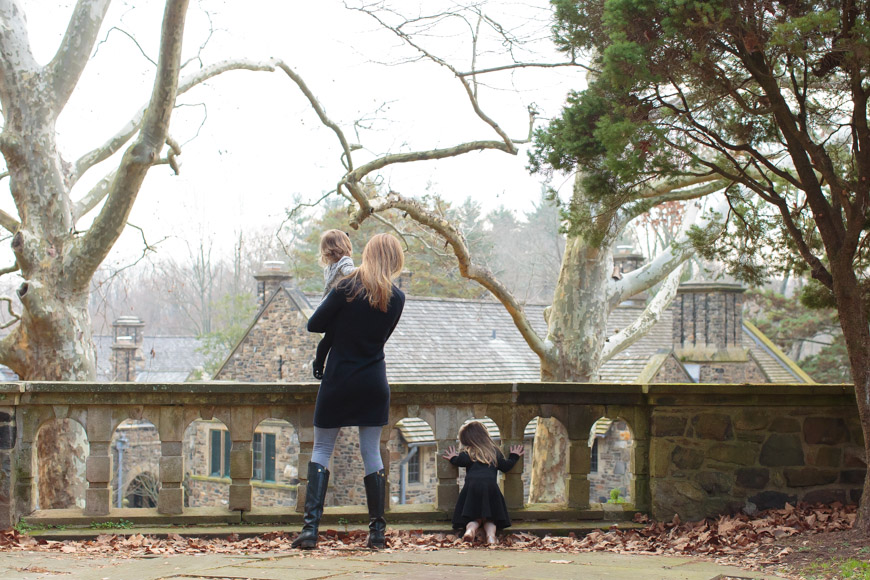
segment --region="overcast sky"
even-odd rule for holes
[[[230,249],[235,231],[276,227],[296,193],[311,201],[334,187],[342,174],[339,145],[333,133],[322,126],[305,98],[283,73],[236,72],[223,75],[181,96],[169,131],[183,146],[181,176],[174,176],[166,165],[150,169],[129,221],[144,228],[150,243],[168,237],[160,246],[162,254],[186,253],[185,243],[211,237],[220,249]],[[428,62],[402,62],[417,55],[366,15],[350,11],[340,1],[235,0],[191,0],[185,37],[185,58],[195,55],[209,33],[209,15],[214,32],[201,56],[205,65],[227,58],[282,58],[306,80],[332,119],[339,123],[351,141],[358,141],[352,125],[356,119],[367,118],[358,140],[365,149],[357,153],[357,164],[379,154],[450,146],[469,140],[497,139],[495,133],[474,114],[462,86],[447,69]],[[58,125],[58,142],[65,159],[71,162],[115,133],[148,98],[155,68],[128,37],[110,29],[114,25],[133,35],[149,58],[156,60],[162,1],[115,1],[103,27],[100,44]],[[527,175],[525,149],[516,157],[500,152],[473,153],[457,160],[410,164],[382,173],[383,180],[404,195],[420,195],[429,191],[458,202],[470,195],[488,209],[502,205],[523,212],[539,197],[540,178]],[[528,129],[527,105],[535,102],[544,117],[557,114],[569,89],[582,87],[584,74],[580,69],[523,70],[486,75],[480,96],[483,109],[515,138],[524,138]],[[495,1],[487,3],[486,13],[523,37],[538,40],[518,55],[520,61],[562,61],[549,44],[550,9],[545,0]],[[74,1],[25,0],[33,49],[41,63],[50,59],[62,35]],[[470,69],[471,52],[467,27],[457,20],[446,20],[425,39],[426,45],[462,70]],[[141,248],[141,234],[128,228],[108,262],[121,264]],[[75,199],[118,163],[117,157],[92,169],[75,188]],[[486,44],[477,66],[483,68],[507,62],[496,44]],[[0,183],[0,208],[15,213],[6,179]],[[421,2],[430,14],[441,0]],[[405,9],[418,3],[404,0],[394,3]]]

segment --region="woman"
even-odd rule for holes
[[[363,250],[361,265],[355,272],[341,281],[323,300],[308,322],[308,331],[326,333],[331,346],[317,397],[314,418],[314,446],[308,469],[308,480],[303,529],[291,546],[307,549],[316,547],[318,530],[330,472],[328,466],[341,427],[359,426],[360,449],[365,469],[364,483],[370,520],[368,546],[372,548],[383,548],[385,544],[385,474],[380,453],[380,438],[382,427],[388,423],[390,391],[386,376],[383,347],[400,319],[405,299],[404,294],[391,282],[401,272],[404,262],[403,252],[399,241],[390,234],[378,234],[371,238]]]

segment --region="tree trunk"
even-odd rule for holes
[[[26,306],[22,319],[15,332],[21,355],[12,369],[21,377],[31,380],[72,381],[92,381],[96,379],[96,360],[87,305],[87,292],[74,295],[61,291],[53,281],[48,280],[24,282],[18,292],[22,301]],[[40,429],[37,441],[38,475],[38,496],[40,509],[83,507],[86,484],[84,474],[88,448],[87,438],[83,428],[72,420],[49,421]]]
[[[866,310],[862,298],[862,292],[850,260],[833,260],[831,265],[834,284],[834,292],[839,318],[847,348],[856,397],[859,417],[863,431],[865,468],[870,466],[870,329]],[[866,536],[870,536],[870,469],[867,469],[855,527]]]
[[[547,320],[549,329],[548,340],[555,345],[556,363],[553,367],[542,359],[541,381],[590,382],[597,381],[601,352],[606,340],[606,324],[608,315],[607,294],[607,281],[613,269],[611,247],[605,244],[595,247],[579,237],[572,237],[567,240],[560,273],[552,305],[548,310]],[[565,428],[554,418],[539,418],[534,443],[529,503],[544,503],[565,501],[566,455],[569,439]]]
[[[588,382],[597,380],[601,354],[606,338],[606,324],[609,312],[607,300],[607,283],[613,268],[611,248],[609,244],[601,244],[598,248],[580,237],[571,237],[567,241],[553,302],[547,313],[548,331],[547,340],[553,344],[557,360],[555,367],[542,360],[541,377],[542,381],[559,381]]]

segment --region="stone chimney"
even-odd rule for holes
[[[643,255],[635,252],[633,246],[627,245],[617,245],[613,255],[614,271],[613,276],[617,278],[621,278],[623,274],[630,272],[637,269],[642,266],[645,260]]]
[[[137,371],[144,367],[144,358],[141,348],[144,341],[144,329],[145,323],[136,316],[122,316],[113,322],[113,342],[111,346],[112,382],[135,382]]]
[[[617,245],[613,254],[613,262],[614,266],[612,276],[616,280],[621,280],[624,274],[628,273],[641,267],[645,260],[644,256],[634,251],[634,247],[630,245]],[[644,291],[629,297],[621,304],[624,306],[637,306],[641,307],[645,305],[648,298],[648,293]]]
[[[745,289],[740,284],[695,282],[682,284],[673,303],[673,340],[675,353],[683,360],[699,361],[710,360],[732,360],[745,359],[747,351],[743,347],[742,313]]]
[[[262,309],[275,292],[283,286],[287,285],[292,279],[292,275],[283,261],[264,261],[262,270],[254,276],[257,283],[257,297],[258,307]]]

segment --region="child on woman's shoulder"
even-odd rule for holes
[[[356,269],[351,256],[353,251],[351,241],[347,233],[338,229],[328,230],[322,234],[320,244],[320,261],[324,268],[324,289],[323,296],[325,297],[334,286],[343,278],[353,273]]]
[[[351,241],[347,233],[338,229],[326,230],[321,236],[320,247],[320,261],[324,268],[324,298],[338,283],[343,278],[353,273],[356,269],[351,256],[353,251]],[[333,341],[331,333],[327,332],[317,346],[315,358],[313,364],[313,375],[318,380],[323,378],[325,361]]]
[[[478,529],[482,524],[489,545],[496,544],[496,531],[511,526],[506,503],[497,482],[497,471],[509,472],[524,453],[524,447],[520,445],[511,446],[509,458],[505,459],[499,448],[490,437],[485,426],[476,420],[463,425],[458,436],[463,449],[459,453],[452,445],[443,456],[455,466],[466,468],[465,483],[459,495],[452,520],[453,529],[465,529],[463,537],[465,541],[472,542]]]

